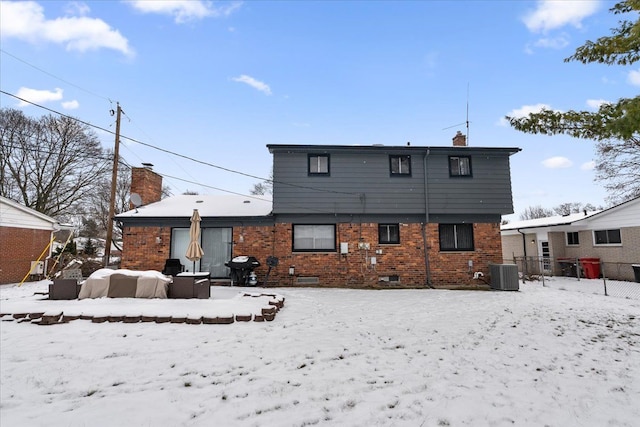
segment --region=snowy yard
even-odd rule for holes
[[[267,289],[286,298],[285,305],[272,322],[238,322],[228,325],[92,323],[84,319],[53,326],[0,321],[0,425],[5,426],[507,426],[639,426],[640,411],[640,301],[571,291],[582,284],[558,278],[552,287],[543,288],[540,283],[521,285],[521,292],[498,292],[427,290]],[[47,306],[58,301],[37,301],[32,293],[45,287],[43,283],[0,288],[0,311],[5,312],[24,303]],[[194,305],[228,299],[224,310],[244,310],[236,288],[212,288],[212,301],[180,301],[182,312]],[[75,309],[112,310],[114,300],[68,301]],[[163,300],[143,310],[173,311],[176,300]]]

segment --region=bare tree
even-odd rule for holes
[[[566,203],[563,203],[553,208],[553,212],[554,212],[558,215],[567,215],[575,213],[579,213],[585,211],[592,211],[599,210],[603,209],[602,205],[597,207],[589,203],[585,204],[578,202],[570,202]]]
[[[29,118],[17,109],[0,109],[0,164],[1,168],[0,195],[18,201],[35,210],[53,217],[60,218],[73,214],[99,190],[98,184],[109,169],[109,162],[104,155],[102,147],[96,135],[89,127],[74,119],[67,117],[43,116],[38,119]]]
[[[273,169],[269,173],[269,178],[260,183],[254,184],[253,189],[249,191],[251,195],[260,195],[273,194]]]
[[[607,201],[612,204],[616,204],[640,196],[640,138],[629,138],[625,140],[609,140],[599,141],[596,146],[597,154],[596,169],[596,180],[600,181],[604,183],[604,187],[608,192]]]
[[[554,211],[550,209],[546,209],[539,205],[534,206],[530,206],[525,209],[523,213],[519,216],[521,220],[527,220],[541,218],[549,217],[554,215]]]
[[[110,192],[111,184],[111,173],[105,173],[100,179],[100,190],[95,192],[88,201],[87,205],[83,207],[82,213],[85,218],[91,218],[97,225],[98,234],[94,236],[87,236],[105,238],[107,229],[109,222]],[[116,184],[116,197],[114,207],[114,213],[118,214],[129,210],[129,204],[131,181],[131,171],[129,166],[123,162],[119,162]],[[121,238],[121,231],[118,227],[114,227],[113,234],[113,239],[117,240]],[[110,150],[106,152],[111,164],[114,152]]]

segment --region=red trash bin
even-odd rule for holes
[[[584,272],[585,278],[592,279],[596,279],[600,277],[600,258],[580,258],[580,262]]]

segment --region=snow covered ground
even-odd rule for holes
[[[0,321],[0,426],[511,426],[640,426],[640,300],[592,294],[587,281],[559,278],[546,288],[539,283],[521,284],[520,292],[421,290],[371,290],[278,288],[265,290],[286,297],[285,305],[272,322],[239,322],[229,325],[91,323],[83,319],[52,326]],[[43,282],[0,288],[0,311],[5,312],[19,304],[36,304],[77,311],[92,310],[112,311],[114,302],[125,309],[123,300],[40,301],[32,293],[46,287]],[[125,308],[172,312],[179,303],[181,312],[202,310],[195,305],[220,302],[226,311],[247,309],[236,288],[212,288],[212,301],[154,301],[153,307],[141,306],[149,301],[128,301]]]

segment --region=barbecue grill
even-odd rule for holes
[[[225,266],[229,267],[231,271],[230,270],[231,285],[238,284],[236,285],[244,286],[248,285],[249,277],[255,268],[262,264],[253,256],[238,256],[225,263]]]

